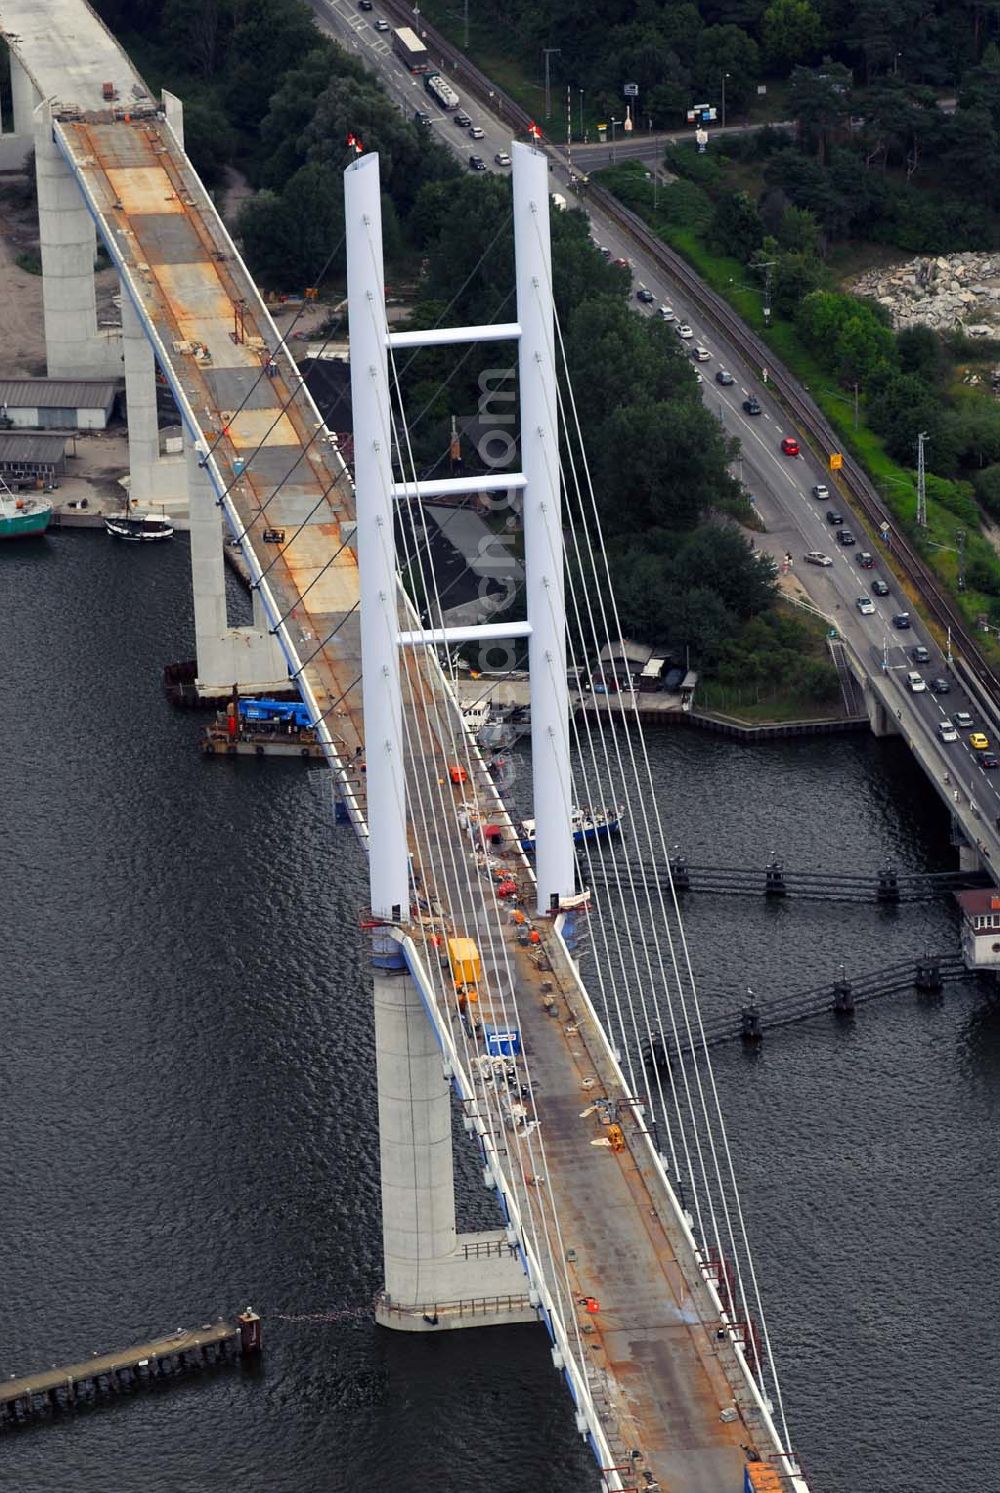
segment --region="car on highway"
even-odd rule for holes
[[[420,125],[428,127],[432,124],[432,117],[427,111],[417,108],[414,112],[414,121]]]
[[[837,541],[841,546],[846,547],[855,545],[856,541],[855,537],[849,529],[841,528],[837,532]]]
[[[761,406],[759,402],[753,395],[744,400],[742,406],[745,413],[751,416],[759,416],[762,412]]]
[[[835,510],[827,510],[826,519],[827,523],[833,526],[838,526],[844,524],[844,518],[842,514]]]
[[[728,370],[721,368],[716,372],[715,381],[722,386],[732,386],[735,382],[735,378]]]
[[[874,578],[871,583],[871,589],[874,594],[880,597],[884,597],[889,595],[890,588],[886,582],[879,578]]]
[[[371,12],[373,9],[373,0],[358,0],[358,9],[364,12]]]
[[[389,23],[383,18],[378,18],[373,22],[375,31],[382,33],[388,32],[390,29]]]
[[[458,111],[453,116],[453,122],[457,127],[465,129],[469,128],[472,123],[471,117],[463,111]]]
[[[954,724],[949,719],[944,719],[939,722],[937,730],[939,738],[944,742],[950,743],[958,741],[958,732]]]
[[[817,484],[812,487],[812,496],[818,500],[827,500],[829,497],[829,490],[827,486],[823,484]]]
[[[613,265],[619,268],[628,269],[630,268],[629,259],[622,257],[617,257],[611,261]]]
[[[511,167],[511,158],[507,152],[501,151],[495,154],[494,159],[495,164],[502,167]],[[603,247],[600,251],[603,255],[608,256],[610,251]]]
[[[985,751],[979,755],[978,760],[980,768],[988,770],[1000,768],[1000,757],[991,751]]]
[[[794,457],[799,456],[800,450],[798,442],[794,437],[782,437],[781,446],[781,450],[783,454]]]
[[[678,334],[682,339],[687,340],[693,338],[693,330],[687,323],[679,323],[676,328]]]
[[[653,292],[646,287],[642,286],[636,292],[636,298],[644,304],[652,304],[655,299]]]
[[[892,616],[892,623],[895,628],[899,630],[908,630],[911,625],[909,612],[900,612]]]
[[[692,356],[696,362],[706,362],[710,360],[711,355],[707,348],[699,344],[692,349]]]
[[[485,138],[485,132],[479,125],[473,125],[470,130],[470,136],[472,139],[479,140]]]
[[[923,645],[916,645],[910,651],[912,660],[916,663],[921,664],[927,664],[930,660],[930,655],[928,649]]]
[[[875,567],[875,559],[871,553],[864,551],[860,551],[856,557],[858,563],[861,568],[867,569],[871,569]]]
[[[812,551],[804,554],[803,558],[805,562],[824,567],[832,566],[833,562],[831,558],[822,552]]]
[[[866,596],[862,596],[857,599],[856,606],[859,612],[863,615],[870,615],[874,614],[876,609],[870,597]]]
[[[657,313],[660,319],[665,322],[671,322],[675,320],[675,314],[672,308],[667,305],[660,305]]]
[[[973,716],[968,711],[959,711],[954,713],[953,720],[956,727],[963,730],[968,730],[972,728],[974,724]]]
[[[990,744],[986,735],[982,732],[973,732],[969,738],[969,742],[975,751],[985,751],[989,750]]]
[[[478,155],[470,155],[469,160],[469,165],[470,169],[476,172],[486,172],[488,168],[484,159]]]
[[[921,674],[915,671],[907,672],[906,680],[907,685],[911,692],[924,692],[926,689],[926,684]]]
[[[950,692],[951,686],[949,681],[945,678],[939,676],[934,678],[929,681],[929,689],[936,694],[945,694]]]
[[[610,249],[605,246],[599,246],[599,253],[606,259],[610,259]],[[509,158],[508,163],[509,165]]]

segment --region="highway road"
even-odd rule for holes
[[[827,469],[803,442],[779,404],[770,398],[761,367],[749,366],[714,330],[701,330],[698,312],[658,266],[639,260],[634,245],[584,194],[574,197],[574,175],[564,157],[551,164],[553,188],[589,214],[594,242],[611,257],[629,261],[635,291],[649,289],[654,304],[633,303],[638,314],[657,316],[662,304],[674,311],[674,327],[686,322],[695,334],[685,347],[704,346],[710,359],[696,365],[707,407],[742,445],[738,472],[768,528],[759,545],[781,564],[786,553],[814,606],[848,639],[868,669],[886,672],[893,683],[898,721],[905,734],[919,733],[937,765],[942,795],[972,805],[983,846],[1000,861],[1000,770],[983,770],[981,753],[970,745],[971,730],[983,730],[1000,755],[999,735],[960,685],[940,649],[914,613],[910,629],[901,632],[892,625],[893,616],[911,608],[885,561],[887,550],[881,535],[873,539],[837,491]],[[431,117],[431,127],[465,165],[472,154],[481,155],[491,171],[506,171],[494,164],[494,156],[511,148],[511,129],[504,121],[500,99],[495,112],[463,94],[460,108],[484,134],[479,141],[431,102],[421,78],[412,76],[391,50],[393,19],[379,11],[361,12],[351,0],[310,0],[319,25],[368,66],[404,112],[426,111]],[[969,712],[975,725],[960,731],[956,742],[946,743],[938,735],[938,723],[960,711]],[[949,681],[949,693],[912,692],[905,681],[909,671]],[[858,543],[842,548],[825,517],[828,507],[842,512]],[[650,150],[646,137],[636,135],[629,145],[617,142],[618,160]],[[783,456],[780,443],[786,434],[801,440],[799,457]],[[817,568],[802,561],[808,551],[826,552],[833,564]],[[888,597],[872,595],[869,582],[878,575],[890,585]],[[865,550],[876,556],[875,570],[861,569],[856,556]],[[760,416],[746,415],[742,405],[752,393],[761,405]],[[819,502],[810,495],[818,483],[830,487],[830,499]],[[870,597],[875,611],[863,616],[855,604],[860,596]],[[727,387],[716,382],[715,374],[724,367],[736,381]],[[915,664],[910,650],[926,647],[931,661]],[[376,29],[382,19],[391,29]]]

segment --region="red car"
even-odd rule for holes
[[[800,453],[799,445],[796,439],[791,437],[783,437],[781,444],[781,449],[784,454],[790,456],[798,456]]]

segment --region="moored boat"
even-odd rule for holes
[[[125,510],[121,512],[105,515],[104,521],[107,532],[114,537],[133,542],[147,542],[171,539],[174,533],[173,526],[165,516],[149,514],[139,515]]]
[[[624,805],[610,807],[607,811],[575,807],[571,810],[571,827],[575,845],[602,839],[619,832],[625,811]],[[521,848],[527,853],[533,853],[536,847],[535,838],[535,819],[524,819],[521,824]]]
[[[4,481],[0,478],[0,540],[37,535],[43,533],[51,522],[53,511],[52,504],[46,500],[30,497],[16,497]]]

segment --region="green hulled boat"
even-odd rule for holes
[[[52,518],[53,509],[51,502],[31,497],[15,497],[5,482],[0,478],[0,540],[42,534],[48,527]]]

